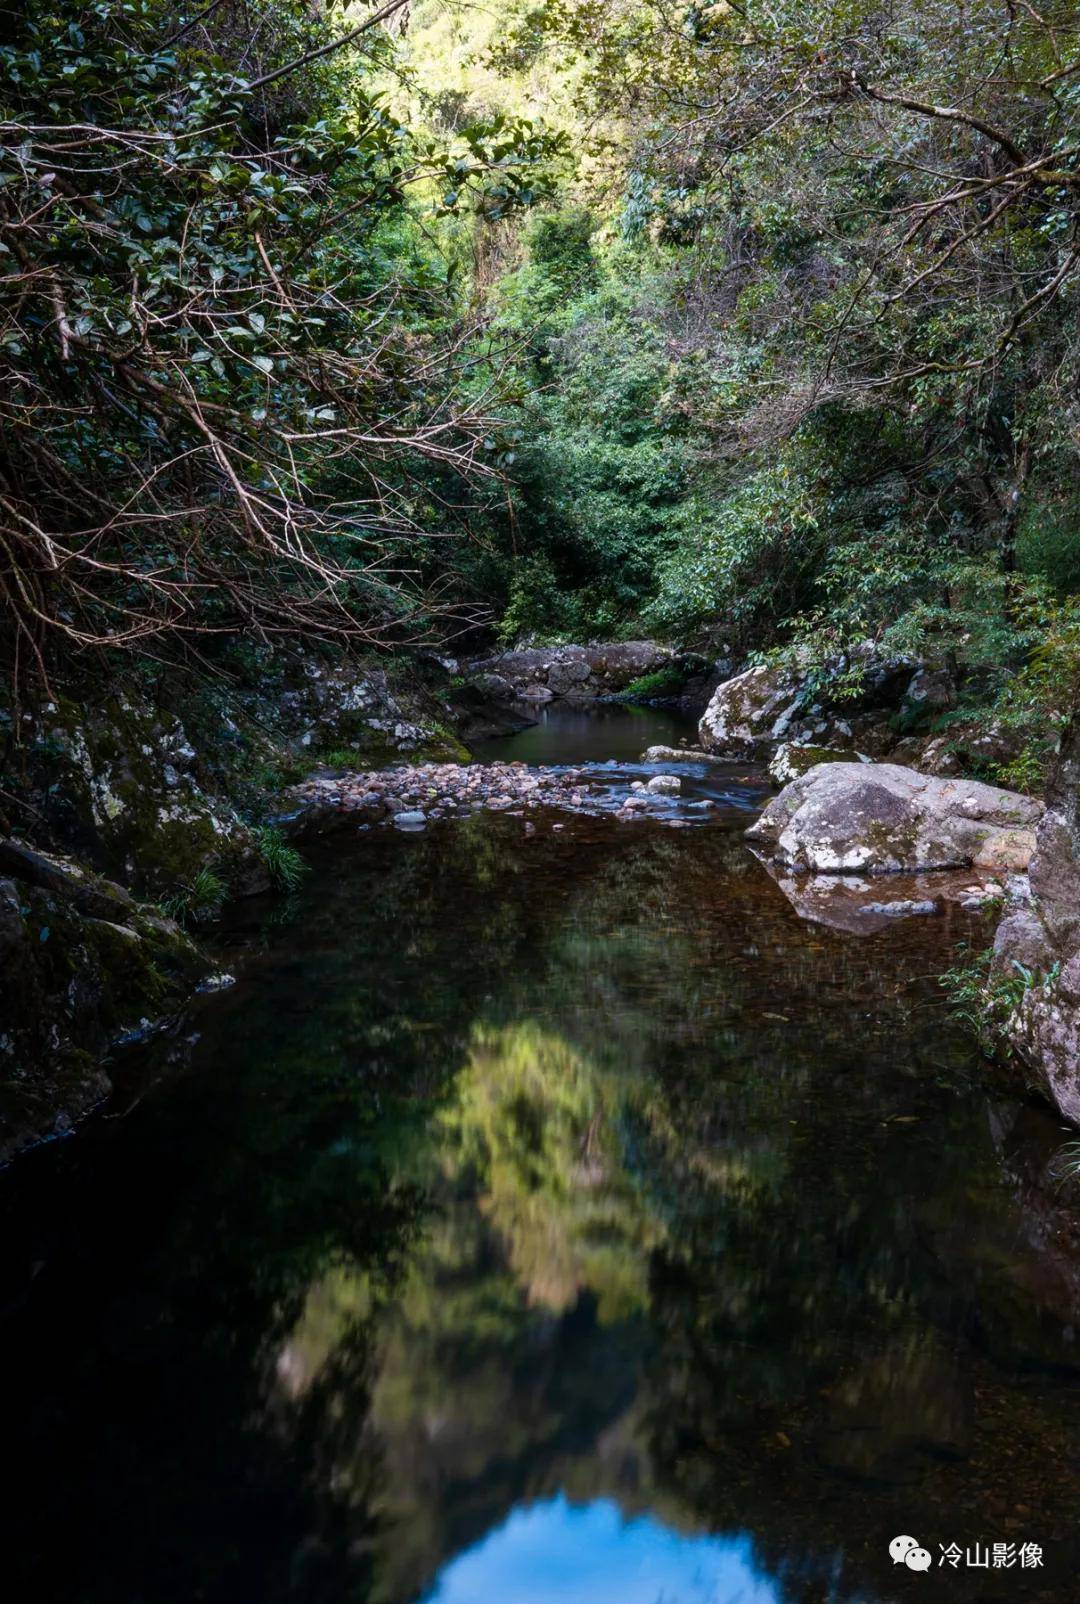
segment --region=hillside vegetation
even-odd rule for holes
[[[655,636],[737,657],[796,649],[828,658],[859,640],[947,664],[961,688],[960,712],[1016,722],[1030,739],[1012,778],[1034,783],[1050,736],[1073,702],[1080,659],[1077,344],[1080,46],[1074,8],[915,0],[666,6],[646,0],[507,1],[482,10],[421,0],[370,7],[234,0],[184,10],[153,0],[54,8],[34,1],[4,21],[0,521],[5,653],[18,697],[125,650],[202,661],[238,635],[400,647],[425,641]]]

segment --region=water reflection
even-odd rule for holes
[[[722,1538],[678,1533],[648,1517],[626,1520],[613,1502],[604,1499],[577,1508],[561,1497],[517,1511],[498,1529],[446,1567],[426,1604],[476,1604],[480,1600],[512,1600],[514,1604],[779,1604],[781,1596],[774,1584],[759,1574],[749,1537]]]
[[[247,981],[203,1006],[197,1043],[171,1043],[177,1061],[152,1096],[128,1087],[115,1112],[68,1147],[35,1155],[0,1185],[0,1270],[6,1454],[22,1473],[0,1512],[12,1596],[68,1604],[407,1603],[469,1586],[473,1604],[517,1604],[526,1594],[494,1588],[531,1542],[553,1553],[579,1533],[578,1583],[605,1540],[612,1566],[671,1562],[665,1585],[736,1583],[799,1604],[896,1597],[887,1541],[911,1530],[925,1543],[1032,1539],[1046,1549],[1045,1572],[950,1576],[950,1598],[1066,1600],[1077,1560],[1073,1492],[1079,1467],[1075,1262],[1062,1199],[1041,1183],[1054,1122],[986,1090],[986,1068],[948,1027],[933,980],[950,940],[975,930],[959,910],[862,938],[801,921],[732,830],[622,829],[604,820],[481,818],[405,840],[379,834],[332,842],[285,924],[237,929]]]
[[[476,744],[476,754],[481,760],[522,761],[532,764],[577,764],[595,761],[599,752],[608,760],[636,762],[648,745],[697,745],[696,723],[689,715],[673,710],[622,705],[578,706],[560,703],[540,709],[537,723],[509,738],[499,737]]]

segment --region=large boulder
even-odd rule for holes
[[[733,756],[757,753],[782,741],[801,706],[803,690],[799,677],[789,670],[760,666],[749,669],[717,687],[699,723],[699,738],[706,751],[728,753]]]
[[[752,667],[716,687],[699,725],[700,742],[706,749],[736,757],[770,755],[781,742],[860,751],[882,757],[898,740],[891,722],[911,707],[933,709],[930,686],[939,694],[938,677],[913,661],[880,656],[869,642],[827,661]]]
[[[778,746],[768,765],[769,776],[778,791],[819,764],[833,762],[850,762],[853,754],[848,750],[834,749],[807,744],[784,742]],[[860,761],[868,762],[869,758],[860,757]]]
[[[1028,883],[1016,884],[995,940],[995,968],[998,978],[1008,981],[1018,997],[1006,1030],[1013,1047],[1034,1070],[1060,1112],[1069,1121],[1080,1126],[1080,719],[1074,719],[1064,734],[1048,787],[1047,808],[1038,828]]]
[[[937,778],[895,764],[833,763],[818,765],[787,786],[768,806],[747,835],[779,863],[797,872],[880,874],[975,866],[1004,872],[1026,868],[1035,846],[1034,830],[1044,806],[1034,799],[974,781]]]

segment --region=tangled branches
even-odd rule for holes
[[[548,154],[544,139],[527,125],[485,127],[457,154],[417,149],[337,49],[385,17],[387,6],[339,39],[300,5],[247,10],[241,0],[184,19],[160,0],[124,6],[100,0],[64,31],[33,5],[17,43],[0,47],[0,151],[0,593],[13,668],[45,674],[55,648],[141,647],[166,634],[255,630],[383,640],[411,638],[464,612],[437,552],[439,495],[498,475],[497,382],[472,380],[443,280],[403,223],[406,192],[434,178],[498,207],[530,199],[527,172]]]

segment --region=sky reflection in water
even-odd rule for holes
[[[647,1516],[626,1520],[613,1500],[598,1500],[575,1508],[563,1496],[514,1511],[503,1525],[447,1564],[426,1604],[602,1604],[782,1604],[778,1586],[757,1572],[750,1538],[683,1535]]]
[[[967,1039],[951,1028],[937,981],[957,940],[986,941],[960,908],[860,936],[802,920],[742,843],[743,816],[721,812],[696,832],[596,818],[477,816],[407,838],[380,831],[311,843],[312,871],[288,907],[240,903],[222,964],[242,979],[128,1068],[109,1112],[0,1178],[0,1359],[9,1486],[0,1513],[6,1595],[24,1604],[723,1604],[848,1604],[945,1597],[932,1579],[895,1572],[887,1543],[900,1531],[936,1544],[1033,1540],[1047,1553],[1042,1572],[956,1570],[947,1604],[1067,1604],[1080,1568],[1075,1495],[1080,1436],[1072,1200],[1054,1171],[1062,1135],[1054,1118],[997,1090]],[[604,726],[632,754],[668,732],[615,714]]]

